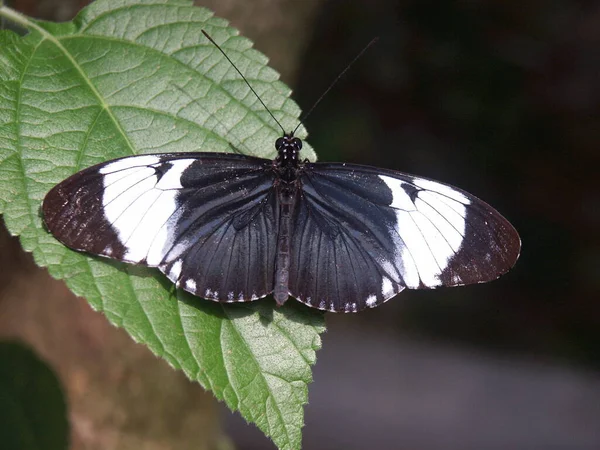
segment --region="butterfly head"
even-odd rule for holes
[[[275,145],[278,153],[277,160],[282,167],[297,167],[299,159],[299,153],[302,147],[302,140],[293,136],[293,133],[286,134],[276,140]]]

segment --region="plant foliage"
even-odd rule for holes
[[[262,430],[282,449],[299,449],[308,385],[324,325],[323,316],[291,301],[280,309],[267,299],[249,304],[220,305],[180,292],[155,270],[112,263],[68,250],[43,229],[39,208],[46,192],[69,175],[92,164],[131,154],[183,151],[232,151],[232,146],[245,153],[268,158],[275,156],[274,142],[281,132],[229,63],[200,33],[203,28],[222,46],[284,127],[291,130],[297,123],[300,110],[289,98],[290,90],[278,80],[278,74],[267,66],[267,58],[252,48],[252,43],[206,9],[194,7],[188,0],[99,0],[85,8],[72,22],[58,24],[33,20],[1,6],[0,15],[25,29],[24,37],[5,30],[0,32],[0,211],[11,234],[20,236],[23,247],[56,278],[63,279],[74,293],[83,297],[114,324],[125,329],[135,339],[195,380]],[[308,147],[304,156],[314,160],[314,152]]]

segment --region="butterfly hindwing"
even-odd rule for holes
[[[493,280],[510,269],[519,256],[520,240],[514,228],[493,208],[470,194],[446,184],[393,171],[349,164],[305,164],[301,181],[303,192],[296,207],[295,230],[291,247],[293,256],[290,272],[290,294],[311,306],[332,311],[355,311],[379,305],[405,288],[429,288],[477,283]]]
[[[275,254],[278,210],[273,192],[273,174],[264,170],[272,161],[230,154],[183,153],[179,154],[146,155],[123,158],[94,166],[77,173],[52,189],[44,200],[43,211],[47,227],[61,242],[72,248],[124,261],[158,268],[182,288],[202,297],[220,301],[256,300],[272,291],[272,277]]]

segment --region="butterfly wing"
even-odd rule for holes
[[[520,251],[520,239],[513,226],[493,208],[470,194],[446,184],[393,171],[349,164],[307,163],[301,177],[303,193],[296,206],[291,247],[290,294],[308,305],[326,310],[352,312],[379,305],[406,288],[432,288],[486,282],[497,278],[515,264]]]
[[[93,166],[75,174],[52,189],[43,200],[43,216],[48,229],[59,241],[71,248],[128,262],[158,268],[180,287],[196,295],[218,301],[245,301],[258,299],[272,291],[277,229],[278,211],[273,188],[274,177],[268,169],[272,161],[238,155],[207,153],[182,153],[177,154],[147,155],[128,157]]]

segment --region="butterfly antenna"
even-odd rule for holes
[[[242,78],[269,114],[278,125],[281,129],[284,135],[287,134],[285,130],[278,120],[274,116],[266,105],[241,72],[220,46],[210,37],[206,31],[201,30],[204,35],[223,55],[233,67]]]
[[[317,100],[309,110],[308,112],[303,115],[298,124],[292,133],[293,136],[302,123],[304,123],[308,117],[322,100],[337,83],[345,74],[349,69],[370,47],[377,42],[379,38],[375,37],[364,47],[344,69],[333,81],[320,97]]]

